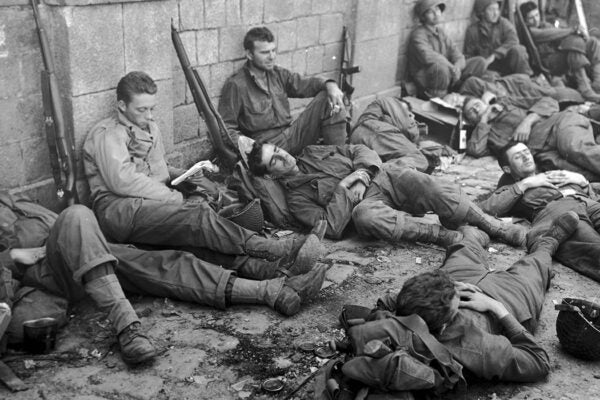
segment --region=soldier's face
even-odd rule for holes
[[[296,159],[284,150],[272,144],[264,144],[262,148],[262,163],[266,168],[270,175],[277,177],[292,175],[299,171],[296,163]]]
[[[469,100],[466,104],[464,108],[464,116],[471,124],[475,125],[479,123],[482,117],[487,109],[488,105],[484,103],[480,98],[474,98]]]
[[[534,9],[527,14],[527,16],[525,16],[524,15],[526,24],[530,27],[538,27],[540,23],[540,14],[538,9]]]
[[[499,20],[500,16],[500,12],[499,3],[495,2],[491,4],[484,10],[483,15],[484,22],[485,21],[489,23],[495,23]]]
[[[426,11],[423,15],[423,22],[425,25],[434,26],[439,24],[442,20],[442,12],[438,4],[437,6],[432,7]]]
[[[255,68],[264,71],[272,70],[275,66],[276,52],[276,46],[275,42],[254,41],[254,48],[252,51],[248,50],[246,51],[247,57]]]
[[[123,100],[119,100],[118,105],[119,110],[124,114],[127,119],[135,125],[144,130],[148,130],[150,122],[154,121],[153,113],[157,103],[156,95],[154,94],[140,93],[142,94],[133,94],[129,103],[125,103]]]
[[[518,143],[507,151],[507,157],[509,164],[509,171],[504,172],[509,172],[514,176],[520,178],[524,178],[535,173],[535,169],[536,167],[534,159],[530,151],[526,145],[522,143]]]

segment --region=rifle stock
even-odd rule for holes
[[[54,63],[45,31],[41,23],[37,7],[36,0],[31,0],[34,18],[36,25],[44,67],[41,73],[42,93],[44,108],[45,131],[49,149],[51,166],[59,200],[62,202],[66,201],[66,205],[72,205],[77,201],[76,182],[76,173],[75,169],[73,140],[66,136],[63,110],[58,83],[54,70]]]
[[[196,69],[191,66],[183,43],[176,28],[172,24],[172,40],[183,71],[191,92],[197,109],[199,114],[203,116],[208,128],[209,137],[211,141],[222,160],[226,165],[233,166],[238,159],[238,155],[232,149],[237,149],[237,145],[233,142],[221,117],[213,106],[205,86]],[[224,138],[229,141],[230,147],[225,143]]]

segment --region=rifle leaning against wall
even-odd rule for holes
[[[350,106],[351,97],[355,89],[351,83],[353,74],[360,72],[360,66],[352,66],[351,42],[346,25],[345,27],[344,25],[342,33],[342,44],[340,64],[340,75],[338,85],[344,94],[346,106]]]
[[[218,113],[211,101],[205,86],[196,69],[192,67],[183,44],[176,28],[172,24],[172,40],[178,57],[198,111],[203,116],[208,128],[208,135],[222,162],[231,167],[235,164],[238,158],[238,154],[233,149],[238,150],[237,145],[230,136],[222,118]]]
[[[41,80],[46,136],[49,150],[50,160],[57,196],[63,206],[72,205],[77,201],[76,182],[73,139],[66,136],[65,129],[62,104],[58,84],[54,70],[54,63],[47,37],[39,16],[36,0],[31,0],[36,27],[39,39],[44,68],[41,72]]]

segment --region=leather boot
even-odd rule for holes
[[[544,247],[545,247],[550,254],[554,255],[560,244],[567,240],[575,231],[579,223],[579,216],[574,211],[570,211],[561,215],[554,220],[549,229],[534,242],[529,252],[532,253],[539,250]]]
[[[108,318],[111,322],[114,329],[118,335],[123,360],[128,363],[135,364],[147,361],[153,358],[156,353],[154,348],[147,337],[140,333],[140,322],[138,317],[130,303],[126,298],[115,274],[109,274],[92,280],[84,284],[85,291],[102,311],[108,312]]]
[[[256,281],[238,278],[233,281],[230,304],[265,304],[279,312],[287,316],[292,316],[299,312],[302,301],[315,296],[319,291],[323,283],[326,269],[326,265],[321,265],[316,267],[308,273],[290,278],[279,278],[268,280]]]
[[[297,237],[276,239],[272,238],[265,238],[258,235],[254,235],[246,242],[245,246],[246,254],[247,254],[253,257],[262,258],[274,261],[280,258],[288,256],[291,254],[296,254],[306,239],[306,237],[302,238]]]
[[[439,245],[443,247],[447,247],[462,240],[463,236],[460,232],[449,230],[440,225],[417,222],[408,218],[406,218],[401,229],[399,237],[393,237],[392,240],[418,241],[432,243]]]
[[[485,232],[492,237],[497,238],[515,247],[524,246],[526,242],[526,237],[527,229],[524,227],[510,223],[504,223],[500,220],[493,217],[487,214],[477,206],[473,205],[469,209],[465,218],[465,222],[477,227]]]
[[[600,102],[600,94],[596,93],[592,88],[590,80],[586,73],[585,68],[579,68],[573,75],[577,85],[577,89],[581,94],[585,100],[597,103]]]

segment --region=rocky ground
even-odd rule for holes
[[[153,364],[130,369],[120,360],[118,350],[102,313],[85,304],[75,309],[68,326],[60,332],[56,350],[51,354],[36,357],[16,352],[6,355],[4,360],[31,389],[14,394],[0,385],[0,399],[90,400],[171,399],[308,399],[314,398],[314,373],[326,360],[300,348],[300,344],[322,345],[342,335],[337,320],[342,304],[373,305],[379,296],[389,291],[396,292],[408,277],[418,272],[436,269],[444,259],[444,249],[433,245],[404,243],[393,245],[380,241],[364,241],[351,234],[345,241],[326,241],[327,255],[323,261],[331,266],[326,284],[318,297],[314,299],[295,317],[285,318],[265,307],[237,306],[224,311],[158,298],[132,298],[135,308],[161,353]],[[484,383],[471,383],[463,392],[446,395],[445,399],[600,399],[600,363],[580,361],[562,352],[556,336],[554,303],[565,297],[594,299],[600,296],[600,285],[556,263],[556,275],[547,296],[539,328],[536,336],[548,351],[552,361],[552,371],[547,381],[532,385]],[[438,174],[440,179],[454,181],[474,199],[480,198],[494,188],[500,172],[495,161],[490,158],[475,160],[467,158]],[[523,250],[492,241],[489,256],[494,268],[505,268],[524,254]],[[261,382],[272,377],[281,378],[285,385],[279,393],[270,394],[261,389]]]

